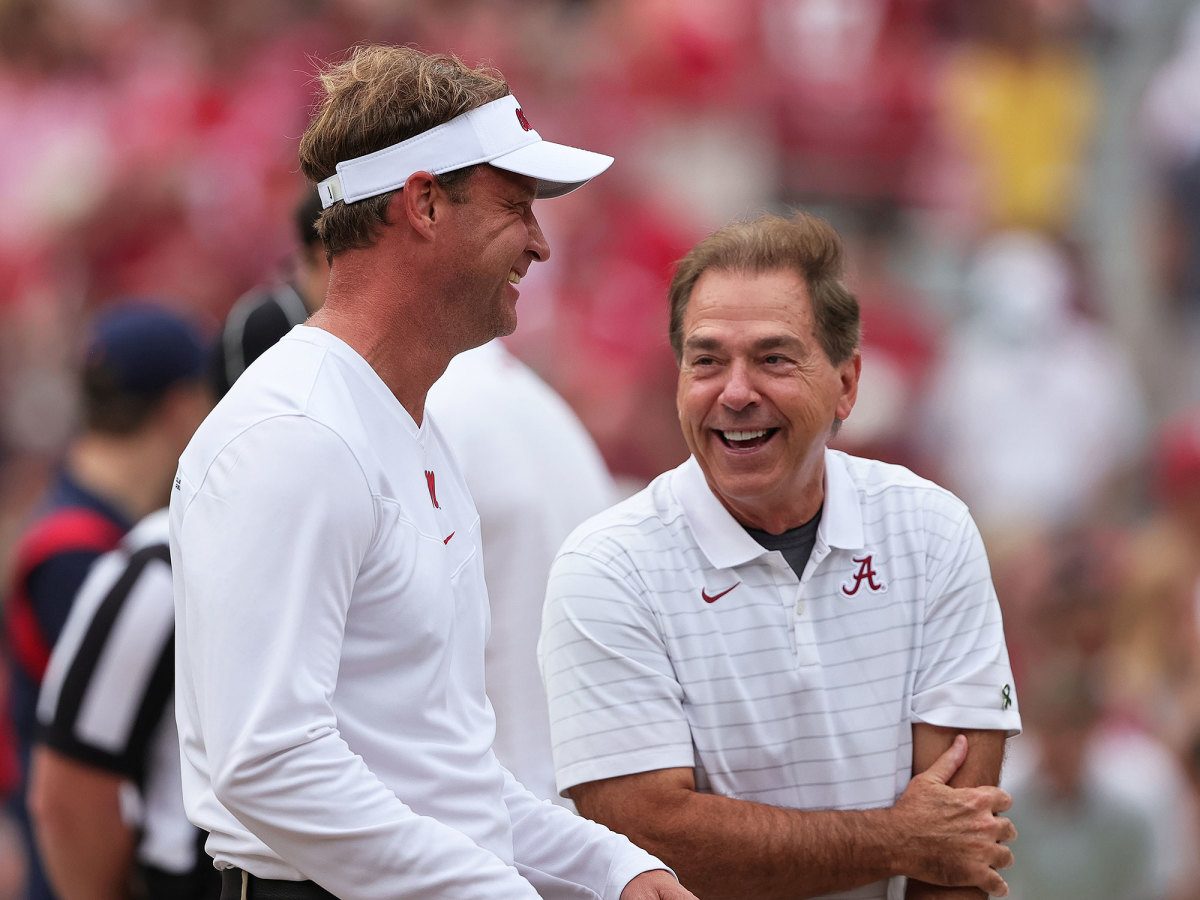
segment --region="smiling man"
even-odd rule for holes
[[[201,427],[181,458],[170,505],[170,544],[176,615],[176,700],[185,809],[222,874],[222,900],[595,897],[616,900],[687,900],[691,897],[657,859],[606,829],[534,797],[500,766],[492,749],[495,722],[483,683],[488,614],[476,509],[446,441],[425,407],[427,392],[455,355],[515,329],[520,279],[551,251],[532,209],[536,199],[565,195],[608,167],[610,157],[543,141],[498,74],[408,48],[366,46],[321,73],[322,95],[300,148],[301,168],[317,185],[325,210],[317,225],[331,262],[325,304],[248,368]]]
[[[1008,887],[996,870],[1011,864],[1008,796],[996,788],[1006,736],[1020,729],[1000,614],[982,543],[965,506],[946,491],[906,470],[830,450],[826,445],[855,404],[861,367],[858,302],[841,281],[841,241],[822,220],[801,214],[730,225],[705,239],[681,262],[670,289],[670,338],[680,367],[676,406],[691,458],[623,503],[585,523],[566,541],[552,570],[543,622],[541,664],[550,703],[558,784],[583,814],[624,833],[668,863],[699,897],[798,898],[841,892],[856,898],[1005,895]]]

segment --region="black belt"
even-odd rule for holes
[[[213,867],[211,858],[204,854],[192,871],[185,873],[173,873],[144,864],[139,864],[138,868],[145,891],[146,900],[219,900],[222,885],[219,871]]]
[[[238,868],[228,868],[221,871],[221,900],[337,900],[336,896],[312,881],[290,881],[258,878]]]

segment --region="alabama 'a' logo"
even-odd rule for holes
[[[440,509],[440,506],[436,497],[435,474],[433,471],[426,470],[424,474],[427,482],[428,489],[434,508]]]
[[[856,595],[865,582],[868,589],[874,592],[885,592],[886,587],[874,566],[872,556],[868,555],[864,557],[856,557],[852,560],[859,565],[853,577],[853,584],[843,584],[842,591],[847,597]]]
[[[524,131],[528,131],[532,130],[532,126],[530,124],[521,108],[517,108],[515,112],[520,124]]]

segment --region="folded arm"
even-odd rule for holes
[[[966,760],[950,778],[949,784],[954,787],[992,786],[998,784],[1006,737],[1005,731],[965,731],[969,746]],[[918,723],[913,726],[914,772],[926,767],[955,742],[959,730]],[[933,877],[909,873],[910,877],[906,896],[912,900],[919,898],[964,898],[982,898],[986,894],[976,887],[946,887],[942,885],[955,883],[933,873]],[[996,844],[990,865],[995,868],[1004,868],[1012,864],[1012,852],[1000,844]],[[946,821],[947,828],[989,825],[986,821],[973,823]],[[995,820],[1008,824],[1009,835],[994,840],[1011,840],[1016,831],[1007,820]],[[986,827],[977,836],[984,842],[991,837],[991,829]],[[1005,893],[992,888],[986,892],[1000,897]]]
[[[994,814],[1009,808],[1009,796],[993,786],[961,791],[946,786],[968,755],[967,743],[953,738],[931,768],[914,778],[893,808],[853,811],[788,809],[696,791],[692,769],[677,767],[581,784],[568,791],[581,813],[625,834],[672,867],[684,885],[705,900],[751,895],[768,900],[790,900],[841,891],[897,875],[948,885],[974,886],[1000,897],[1008,892],[996,869],[1011,863],[1011,853],[1001,844],[1015,833],[1010,822]]]

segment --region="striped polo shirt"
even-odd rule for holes
[[[654,480],[646,489],[579,527],[561,548],[550,577],[539,653],[550,706],[558,789],[615,776],[674,767],[694,767],[698,790],[802,810],[890,807],[912,777],[912,725],[917,722],[967,729],[1019,730],[1020,724],[998,604],[981,538],[964,504],[950,493],[905,469],[828,450],[825,459],[825,502],[813,552],[800,579],[779,553],[760,546],[715,498],[694,458]],[[886,885],[880,882],[847,895],[885,897]]]

